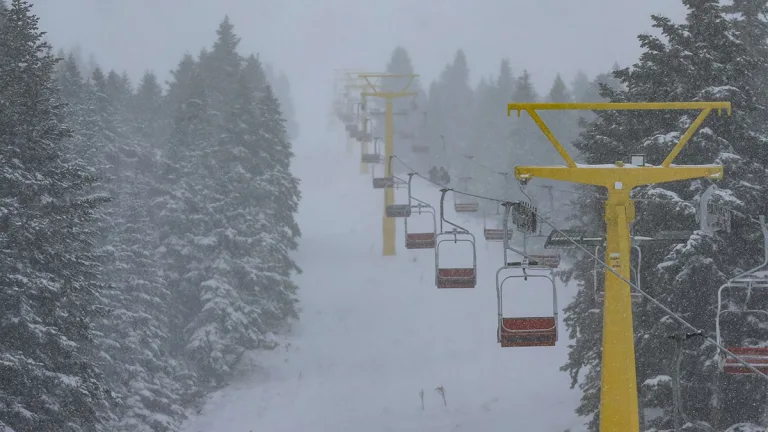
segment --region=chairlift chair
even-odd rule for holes
[[[761,215],[759,219],[764,240],[764,255],[763,262],[754,268],[738,275],[728,281],[718,289],[718,302],[715,326],[716,330],[716,340],[718,344],[725,345],[728,350],[740,357],[749,365],[764,373],[768,374],[768,347],[760,346],[736,345],[735,341],[722,342],[721,316],[725,314],[748,314],[768,316],[768,311],[759,309],[749,309],[748,304],[753,289],[763,289],[768,288],[768,274],[765,269],[768,264],[768,229],[765,222],[765,218]],[[747,291],[743,309],[736,310],[732,309],[724,309],[722,292],[726,289]],[[755,374],[752,370],[734,358],[727,357],[719,363],[722,371],[728,374]]]
[[[511,216],[511,220],[523,235],[523,252],[528,259],[553,269],[558,268],[561,262],[561,258],[558,253],[552,254],[532,254],[528,253],[528,240],[531,238],[546,238],[544,248],[547,249],[549,238],[553,234],[545,235],[542,234],[538,220],[538,215],[537,208],[529,202],[523,201],[520,201],[509,204],[509,213],[507,217]]]
[[[700,229],[709,233],[713,233],[719,231],[731,232],[731,212],[726,208],[712,203],[711,199],[717,186],[713,184],[700,196],[699,210],[696,215],[700,224]]]
[[[440,214],[441,218],[440,227],[440,233],[436,235],[435,256],[436,284],[437,288],[475,288],[477,280],[477,258],[475,242],[475,237],[469,231],[462,227],[447,220],[444,215],[444,203],[445,195],[449,189],[441,188]],[[460,268],[445,268],[440,266],[440,255],[441,245],[448,242],[459,243],[468,243],[472,249],[472,266]],[[443,230],[443,221],[453,227],[450,231]]]
[[[385,209],[385,213],[386,217],[393,218],[407,218],[411,216],[411,209],[410,198],[409,203],[403,204],[395,204],[387,205]],[[393,176],[394,181],[394,187],[396,188],[400,185],[406,182],[396,176]]]
[[[605,293],[604,277],[605,275],[604,267],[598,260],[594,260],[593,273],[593,286],[595,301],[599,304],[604,303]],[[641,281],[642,249],[636,245],[632,245],[632,249],[636,250],[636,254],[637,267],[630,265],[630,281],[642,290]],[[630,291],[631,301],[635,303],[640,302],[643,297],[635,288],[630,286]],[[599,258],[604,252],[605,245],[598,245],[595,249],[594,255]]]
[[[416,143],[412,144],[412,152],[415,153],[420,154],[424,154],[429,153],[429,145],[425,144],[419,144]]]
[[[390,188],[399,189],[407,186],[407,182],[404,180],[396,176],[390,174],[389,176],[377,177],[375,171],[376,165],[372,165],[371,173],[373,185],[374,189],[381,189]],[[387,172],[391,173],[392,171],[391,166],[394,156],[390,156],[385,168]]]
[[[412,196],[411,182],[415,173],[409,173],[408,188],[409,203],[412,209],[409,217],[404,219],[405,243],[406,249],[434,249],[436,242],[437,225],[436,220],[436,213],[434,207]],[[419,216],[423,215],[431,218],[432,222],[432,230],[428,232],[409,232],[408,220],[418,215]]]
[[[355,138],[360,143],[366,143],[371,142],[372,138],[372,137],[371,133],[362,131],[359,131]]]
[[[372,164],[379,164],[383,163],[384,158],[380,151],[380,147],[379,143],[380,141],[380,137],[375,137],[373,141],[373,149],[372,153],[361,153],[361,163]]]
[[[506,214],[506,211],[503,215],[500,211],[500,206],[498,203],[494,214],[484,213],[483,222],[483,229],[485,241],[494,242],[502,242],[504,239],[504,222],[503,218]],[[511,239],[513,235],[513,231],[510,228],[507,232],[508,237]],[[489,223],[489,218],[492,221]]]
[[[454,208],[455,212],[477,212],[479,208],[479,203],[476,197],[470,196],[471,195],[457,194],[455,190],[453,193],[454,201]],[[464,181],[464,189],[466,190],[471,177],[459,178],[459,182]]]
[[[532,347],[555,346],[558,338],[557,326],[558,322],[558,314],[556,286],[552,273],[552,267],[546,262],[539,262],[526,254],[511,247],[509,243],[509,236],[505,234],[502,238],[504,245],[504,265],[497,270],[496,275],[497,305],[498,309],[497,314],[498,319],[497,340],[502,347]],[[546,279],[552,287],[553,308],[551,316],[537,317],[505,317],[503,310],[503,290],[505,282],[510,280],[521,279],[528,282],[528,278]],[[513,203],[507,202],[502,204],[505,208],[505,214],[503,222],[504,232],[509,233],[508,222],[511,207]],[[508,258],[508,250],[523,256],[520,262],[510,262]],[[547,274],[532,273],[528,272],[545,270]],[[510,271],[519,271],[519,274],[509,274]]]
[[[395,187],[395,181],[394,176],[390,175],[389,176],[385,175],[383,176],[377,177],[375,171],[376,173],[375,165],[373,165],[371,169],[371,173],[373,186],[374,189],[379,189],[390,188]],[[386,168],[386,172],[391,173],[390,167],[391,163],[391,156]]]

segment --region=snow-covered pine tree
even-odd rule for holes
[[[209,259],[202,270],[198,287],[200,307],[188,327],[189,340],[186,351],[196,363],[199,376],[204,377],[212,387],[224,385],[233,372],[233,368],[246,351],[257,348],[263,340],[261,317],[262,309],[256,295],[260,289],[258,263],[259,244],[257,239],[260,233],[259,221],[264,211],[259,207],[264,187],[255,182],[259,166],[259,111],[255,89],[248,84],[254,79],[241,73],[231,99],[227,100],[228,109],[218,117],[220,133],[211,145],[203,149],[202,158],[205,174],[208,180],[203,197],[208,208],[207,215],[208,232],[202,233],[206,239],[204,250]]]
[[[63,153],[63,142],[72,133],[57,120],[63,115],[54,77],[56,61],[38,28],[38,18],[32,14],[29,2],[13,0],[7,10],[1,12],[3,24],[0,28],[0,68],[3,72],[0,90],[0,162],[6,171],[0,178],[2,213],[0,235],[0,287],[0,302],[3,306],[0,337],[2,392],[0,399],[0,423],[19,431],[101,431],[108,410],[102,379],[94,360],[91,321],[97,312],[97,298],[101,289],[99,267],[94,263],[93,246],[96,236],[94,213],[107,199],[90,194],[96,180]]]
[[[73,133],[67,141],[71,148],[68,152],[84,162],[89,173],[95,176],[100,177],[99,171],[103,169],[103,160],[101,156],[101,147],[98,141],[100,130],[100,125],[96,102],[95,93],[90,85],[85,82],[77,60],[73,54],[69,54],[66,58],[58,64],[57,75],[60,94],[67,103],[62,120],[72,128]],[[103,189],[104,185],[99,183],[98,187]]]
[[[474,102],[474,95],[469,83],[469,68],[467,59],[463,50],[457,50],[452,62],[446,66],[440,76],[438,83],[440,91],[442,127],[441,134],[445,136],[447,151],[450,161],[451,175],[454,179],[468,175],[468,165],[465,156],[472,154],[472,146],[470,142],[472,109]]]
[[[614,102],[651,101],[728,100],[735,108],[731,117],[710,117],[675,161],[681,164],[722,163],[725,168],[725,178],[721,186],[736,197],[731,206],[744,213],[754,215],[765,213],[767,206],[765,161],[757,157],[766,146],[765,126],[752,120],[768,115],[757,98],[751,77],[764,60],[751,54],[741,39],[741,34],[716,0],[683,0],[689,12],[685,23],[675,24],[665,17],[652,17],[665,39],[643,34],[639,38],[645,52],[632,68],[615,71],[614,76],[627,88],[615,90],[603,85],[602,96]],[[746,228],[739,233],[712,237],[697,232],[684,244],[671,248],[644,248],[643,253],[643,289],[697,327],[712,331],[717,287],[738,268],[751,268],[762,255],[758,240],[746,241]],[[762,422],[766,398],[765,383],[751,378],[721,376],[714,361],[716,349],[702,342],[689,342],[682,366],[684,409],[690,418],[708,422],[719,431],[738,422]],[[694,113],[671,111],[634,113],[602,111],[576,143],[587,163],[606,163],[627,158],[630,153],[644,152],[649,163],[658,165],[694,118]],[[666,338],[681,327],[653,305],[645,303],[635,307],[635,323],[638,377],[643,407],[665,409],[661,417],[646,419],[646,426],[669,430],[673,422],[672,403],[668,377],[671,372],[672,343]],[[590,427],[596,431],[598,423],[601,309],[595,305],[590,292],[592,261],[582,256],[566,276],[575,276],[582,288],[573,303],[566,308],[566,323],[576,342],[563,369],[570,372],[575,385],[582,369],[590,370],[579,384],[584,392],[578,414],[592,417]],[[662,230],[696,229],[692,204],[709,184],[696,180],[655,185],[636,191],[638,219],[634,229],[637,235],[653,235]],[[603,230],[600,197],[583,189],[577,223],[586,228]],[[731,336],[754,337],[765,342],[768,335],[755,324]],[[765,303],[753,307],[765,310]],[[753,239],[756,227],[750,228]]]
[[[234,27],[227,15],[217,29],[217,38],[211,50],[202,52],[198,62],[201,75],[204,80],[209,99],[210,108],[213,112],[222,115],[228,108],[229,101],[236,96],[242,63],[242,59],[236,50],[241,39],[234,33]]]
[[[471,131],[470,137],[475,163],[466,160],[462,163],[471,164],[466,168],[471,171],[471,176],[476,179],[476,193],[492,196],[499,196],[500,188],[499,180],[502,176],[481,167],[486,166],[491,167],[499,164],[498,152],[503,149],[503,144],[496,139],[500,116],[495,103],[497,98],[497,89],[493,79],[481,78],[474,91],[475,103],[470,121]],[[481,202],[484,211],[490,210],[496,211],[496,203]]]
[[[291,92],[290,82],[287,75],[281,71],[279,73],[275,72],[271,65],[265,64],[263,66],[267,81],[272,87],[283,109],[286,120],[286,127],[291,139],[295,139],[299,136],[300,130],[299,125],[296,119],[296,115]]]
[[[198,74],[197,63],[193,55],[187,53],[183,57],[176,69],[171,72],[172,78],[167,84],[168,88],[164,100],[164,108],[167,113],[171,113],[169,117],[173,118],[176,113],[179,106],[187,101],[189,96],[189,87],[196,74]],[[173,125],[173,120],[169,120],[170,124]]]
[[[241,78],[246,80],[245,85],[247,85],[251,90],[259,95],[263,94],[263,90],[269,83],[267,76],[258,57],[252,54],[245,59],[242,72]]]
[[[184,371],[184,366],[170,356],[169,341],[169,313],[171,295],[164,283],[160,269],[151,252],[156,248],[155,228],[151,222],[148,199],[155,187],[152,170],[154,163],[153,154],[163,121],[160,109],[162,93],[152,74],[145,75],[138,94],[133,94],[125,78],[111,72],[107,77],[106,92],[116,115],[115,122],[124,123],[124,132],[119,157],[121,164],[114,187],[119,189],[120,198],[113,209],[111,226],[108,246],[113,253],[109,264],[110,279],[115,289],[105,293],[104,298],[113,312],[99,325],[106,373],[113,390],[120,395],[122,402],[116,409],[118,419],[111,427],[116,431],[175,431],[184,417],[180,399],[183,389],[175,378]]]
[[[570,87],[573,98],[575,102],[588,102],[588,94],[590,86],[590,81],[588,76],[581,70],[579,70],[572,81]]]
[[[279,103],[270,86],[266,86],[263,94],[259,100],[260,114],[260,163],[262,167],[257,183],[262,191],[260,206],[261,211],[259,241],[260,266],[258,299],[262,312],[260,319],[265,333],[281,330],[290,319],[298,318],[296,308],[296,293],[298,288],[292,279],[293,275],[302,271],[292,258],[291,253],[297,249],[301,232],[295,217],[301,197],[298,180],[291,172],[291,161],[294,156]]]
[[[135,137],[135,143],[141,147],[137,156],[139,160],[136,168],[148,174],[154,171],[154,167],[161,147],[160,142],[169,132],[170,120],[164,105],[163,91],[155,74],[151,72],[146,72],[140,81],[135,94],[130,102],[129,111],[131,122],[130,127],[131,136]]]
[[[166,312],[170,327],[169,349],[172,357],[182,364],[177,378],[183,385],[185,403],[194,402],[205,389],[198,385],[195,365],[185,363],[190,331],[188,326],[202,307],[199,292],[200,283],[205,279],[209,258],[204,250],[210,242],[206,233],[210,232],[208,209],[204,200],[204,186],[208,180],[204,171],[204,151],[213,144],[213,116],[208,107],[208,98],[204,83],[194,61],[185,56],[174,75],[178,79],[169,86],[173,93],[168,95],[176,105],[174,110],[172,130],[162,150],[162,158],[158,164],[156,191],[152,195],[153,220],[156,224],[157,239],[159,246],[156,250],[156,258],[163,272],[163,279],[172,298]]]

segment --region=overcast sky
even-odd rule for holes
[[[165,79],[186,51],[196,53],[214,40],[216,28],[225,15],[229,15],[242,39],[241,53],[257,52],[267,61],[288,74],[300,119],[320,109],[326,112],[333,70],[339,68],[383,69],[393,48],[400,43],[409,51],[417,72],[429,83],[461,47],[467,54],[473,81],[496,72],[501,58],[509,57],[515,73],[528,68],[539,91],[545,92],[559,71],[568,82],[579,68],[592,75],[609,70],[615,60],[623,66],[635,62],[640,52],[636,35],[651,31],[650,14],[662,14],[677,20],[684,19],[685,9],[678,0],[277,0],[34,0],[34,13],[41,17],[41,27],[57,47],[81,46],[85,53],[92,53],[103,67],[127,71],[134,79],[150,68]]]

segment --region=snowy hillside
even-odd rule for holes
[[[478,288],[438,290],[434,284],[434,250],[406,250],[403,244],[403,221],[398,221],[397,257],[381,257],[382,190],[372,190],[370,177],[358,173],[359,156],[346,154],[343,136],[329,137],[327,144],[298,149],[294,169],[302,181],[303,195],[299,217],[303,233],[298,260],[305,273],[299,277],[302,319],[284,345],[272,352],[255,354],[236,384],[213,395],[199,417],[187,421],[185,432],[316,431],[495,431],[526,430],[546,432],[581,431],[580,422],[573,413],[580,396],[578,391],[569,389],[569,376],[557,369],[566,361],[568,340],[561,318],[557,348],[500,348],[496,341],[496,316],[495,273],[502,260],[500,243],[487,244],[482,238],[482,222],[459,218],[477,236]],[[515,315],[541,316],[551,312],[551,297],[546,285],[530,282],[505,292],[506,308]],[[437,206],[440,195],[437,189],[416,178],[413,195]],[[575,288],[558,288],[560,310],[569,302]],[[444,249],[452,260],[472,257]],[[445,388],[445,403],[436,388]],[[455,217],[451,207],[446,208],[448,218]],[[424,410],[419,396],[424,389]]]

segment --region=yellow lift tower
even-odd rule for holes
[[[414,74],[357,74],[367,83],[369,90],[361,93],[361,97],[373,97],[384,98],[386,102],[385,115],[385,152],[384,157],[386,170],[385,177],[392,178],[391,165],[391,158],[394,154],[394,148],[393,99],[416,96],[417,92],[408,92],[408,88],[418,76]],[[385,212],[388,205],[394,204],[394,187],[391,185],[384,190],[384,205],[382,213],[383,256],[396,256],[396,248],[395,243],[396,231],[395,218],[388,218]],[[374,84],[371,80],[394,79],[409,79],[400,91],[390,92],[381,90],[381,85]]]
[[[722,179],[724,169],[718,165],[671,165],[674,159],[712,110],[731,112],[731,104],[727,102],[683,102],[679,103],[513,103],[508,105],[508,115],[514,110],[527,112],[540,128],[564,160],[567,166],[515,166],[515,178],[524,183],[535,177],[606,187],[608,193],[605,208],[606,236],[605,263],[625,280],[630,280],[630,249],[631,245],[629,225],[635,218],[635,206],[629,195],[633,188],[644,185],[698,178]],[[535,110],[700,110],[699,114],[659,167],[645,164],[643,155],[634,155],[629,165],[617,161],[612,165],[577,165],[538,115]],[[600,432],[639,432],[639,421],[632,311],[629,285],[606,268],[604,306],[602,368],[600,404]]]

